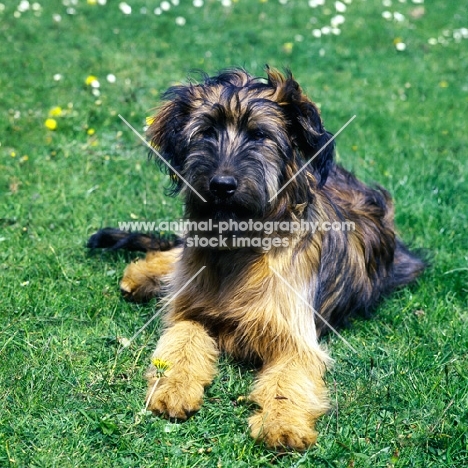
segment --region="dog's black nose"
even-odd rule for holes
[[[214,176],[210,181],[209,190],[216,196],[224,199],[228,198],[234,194],[237,188],[238,184],[237,180],[232,176]]]

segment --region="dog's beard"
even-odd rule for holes
[[[232,220],[239,221],[253,219],[263,219],[269,207],[268,197],[266,193],[258,193],[254,194],[238,193],[227,199],[218,198],[206,192],[202,195],[206,202],[204,202],[195,192],[187,193],[191,189],[186,189],[185,205],[187,218],[195,221],[199,221],[211,219],[214,221],[223,221]]]

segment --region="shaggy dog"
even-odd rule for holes
[[[152,357],[170,366],[163,376],[153,364],[147,372],[148,386],[147,404],[153,412],[183,421],[201,406],[205,387],[213,381],[220,352],[262,364],[250,397],[260,409],[248,419],[251,435],[271,447],[303,450],[316,442],[315,422],[329,407],[323,376],[330,359],[317,340],[329,328],[341,325],[357,312],[368,314],[383,295],[414,280],[422,271],[424,263],[407,249],[395,234],[393,208],[389,194],[383,188],[369,188],[333,161],[334,142],[324,127],[318,109],[304,94],[292,75],[267,68],[267,80],[256,78],[241,69],[230,70],[196,84],[174,86],[165,93],[165,102],[148,129],[149,140],[169,166],[174,193],[181,192],[185,202],[185,217],[192,222],[184,239],[165,239],[106,228],[90,238],[89,247],[109,247],[148,251],[146,258],[128,266],[120,286],[125,295],[139,301],[158,295],[163,282],[169,287],[165,328]],[[257,229],[260,222],[269,229]],[[353,229],[334,229],[342,225]]]

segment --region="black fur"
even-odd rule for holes
[[[129,232],[107,227],[100,230],[89,238],[87,243],[87,247],[93,249],[101,248],[115,251],[120,249],[130,251],[138,251],[142,252],[155,251],[166,251],[178,246],[183,245],[183,239],[173,234],[169,235],[157,233],[151,235],[147,234]]]

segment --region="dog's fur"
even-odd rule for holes
[[[323,376],[330,359],[318,343],[319,336],[328,329],[326,324],[340,325],[357,312],[368,314],[383,295],[414,280],[423,269],[423,262],[408,250],[395,235],[392,204],[389,194],[381,188],[369,188],[341,167],[334,164],[332,136],[324,129],[318,109],[304,94],[289,72],[285,76],[267,67],[268,80],[254,78],[242,69],[231,70],[214,77],[205,77],[203,83],[172,87],[165,95],[166,101],[148,129],[151,143],[182,177],[205,199],[206,203],[172,171],[173,193],[182,192],[188,218],[195,221],[214,220],[308,221],[315,222],[351,221],[356,230],[280,233],[288,236],[288,247],[219,249],[178,247],[161,250],[159,241],[106,229],[91,237],[89,247],[111,246],[117,241],[119,247],[138,247],[148,251],[146,259],[130,264],[120,285],[126,295],[139,301],[156,295],[165,276],[170,275],[170,296],[175,295],[168,305],[164,330],[153,356],[169,362],[171,367],[159,382],[149,401],[149,409],[172,418],[185,419],[200,408],[205,387],[214,379],[219,352],[227,352],[236,358],[259,361],[262,366],[250,397],[260,408],[248,421],[252,436],[273,447],[307,448],[316,441],[315,422],[329,407]],[[226,194],[212,188],[215,177],[226,177],[236,182]],[[152,365],[146,374],[150,390],[156,380],[156,370]],[[275,194],[288,181],[289,185],[274,198]],[[207,267],[189,282],[202,266]],[[313,158],[328,141],[328,146]]]

